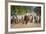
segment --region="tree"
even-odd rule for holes
[[[16,6],[15,9],[16,7],[16,12],[18,15],[22,15],[26,13],[26,8],[25,8],[21,6]]]
[[[37,15],[41,16],[41,7],[36,7],[35,6],[34,11]]]
[[[12,5],[11,8],[11,13],[12,17],[14,14],[15,16],[18,15],[23,15],[29,12],[31,12],[31,7],[25,6],[16,6]]]
[[[15,6],[11,6],[11,16],[15,15],[16,11],[15,8]]]
[[[29,9],[30,11],[31,9],[31,8],[24,6],[15,6],[16,10],[16,13],[19,15],[23,15],[27,13]]]

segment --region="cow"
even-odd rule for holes
[[[29,15],[29,20],[31,24],[33,21],[33,16],[31,15]]]
[[[38,21],[38,17],[37,16],[33,16],[33,23],[37,23]]]
[[[41,19],[39,16],[34,16],[34,22],[36,23],[40,23]]]
[[[11,20],[11,24],[14,23],[15,23],[15,21],[14,16]]]
[[[30,21],[31,24],[33,20],[33,16],[31,15],[27,15],[29,16],[25,15],[24,18],[25,24],[26,24]]]
[[[29,20],[29,18],[26,14],[24,17],[25,24],[27,24]]]
[[[17,24],[18,23],[18,19],[14,16],[12,17],[11,18],[11,24],[14,24],[12,23]]]

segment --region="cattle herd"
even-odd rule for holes
[[[11,24],[14,24],[12,23],[16,24],[20,23],[24,24],[31,23],[41,23],[41,17],[37,16],[27,15],[29,16],[25,15],[23,19],[23,17],[20,19],[16,18],[15,20],[14,16],[11,20]]]

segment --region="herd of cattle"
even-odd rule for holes
[[[15,20],[14,16],[11,20],[11,24],[14,23],[16,24],[20,23],[24,24],[31,23],[41,23],[41,17],[37,16],[27,15],[29,16],[26,15],[20,19],[16,18]]]

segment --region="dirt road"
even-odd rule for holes
[[[20,23],[16,24],[11,24],[11,28],[28,28],[37,27],[41,27],[41,24],[39,23],[29,23],[25,24]]]

